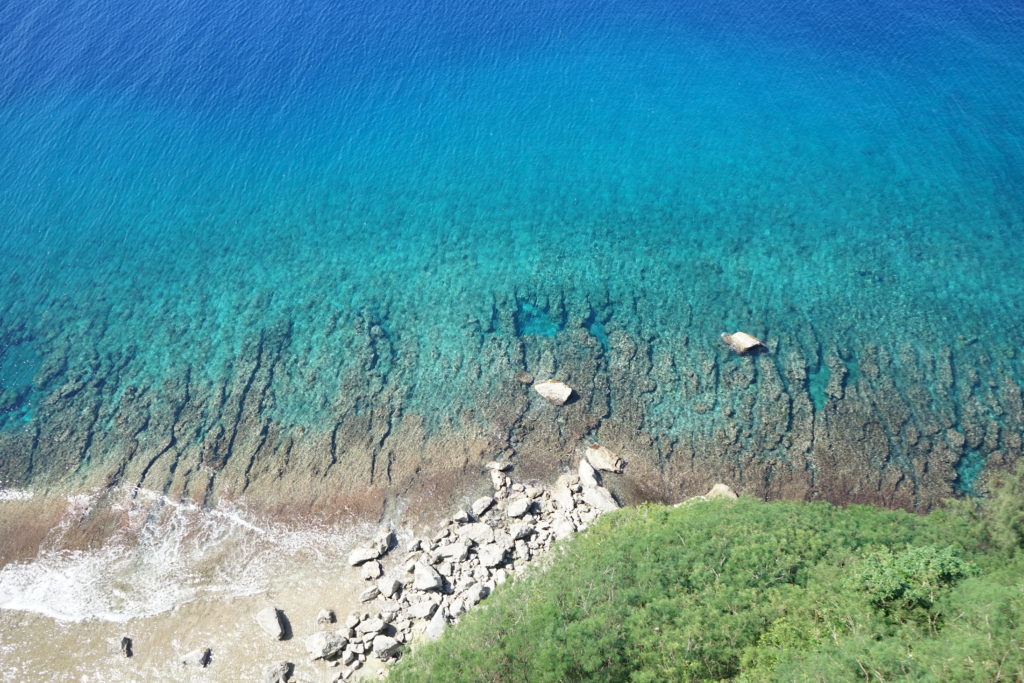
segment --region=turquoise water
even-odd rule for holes
[[[935,0],[850,7],[807,0],[795,4],[695,3],[452,4],[204,3],[15,3],[0,11],[0,58],[11,67],[0,77],[0,376],[0,480],[57,481],[97,471],[164,490],[208,467],[240,491],[272,470],[355,482],[396,484],[439,461],[463,439],[482,452],[564,461],[584,437],[602,439],[660,472],[653,488],[682,492],[724,477],[755,494],[880,500],[922,506],[954,490],[960,458],[975,451],[1001,467],[1020,455],[1024,260],[1024,13],[996,2],[960,7]],[[518,371],[570,380],[583,398],[561,428],[512,376]],[[740,328],[766,340],[770,352],[753,359],[731,356],[717,337]]]

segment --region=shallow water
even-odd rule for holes
[[[278,516],[344,510],[375,520],[409,509],[442,511],[481,477],[478,463],[496,456],[513,458],[526,476],[543,478],[563,468],[583,444],[597,439],[630,460],[623,497],[679,499],[722,480],[751,495],[874,502],[923,510],[945,495],[983,492],[985,472],[1019,458],[1024,418],[1020,337],[1024,276],[1024,12],[1005,3],[823,3],[405,3],[70,3],[13,1],[0,8],[0,475],[4,490],[70,493],[141,485],[196,513],[239,505]],[[572,383],[581,400],[555,411],[514,377],[521,371]],[[740,359],[723,347],[718,334],[737,329],[765,339],[768,352]],[[189,592],[231,592],[246,583],[225,558],[209,557],[229,573],[188,586]],[[177,548],[178,537],[168,534],[128,552],[118,580],[159,559],[137,548]],[[91,614],[121,619],[118,603],[102,603]],[[146,530],[128,515],[116,534]]]

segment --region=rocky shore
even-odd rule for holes
[[[457,508],[448,520],[427,534],[414,535],[404,528],[381,528],[370,541],[352,549],[346,560],[364,586],[347,597],[347,604],[358,606],[345,616],[337,615],[333,604],[323,604],[313,624],[294,624],[287,611],[276,604],[259,609],[253,617],[258,637],[268,643],[265,652],[275,652],[274,641],[300,640],[305,657],[294,661],[283,658],[265,663],[260,680],[264,683],[336,681],[385,677],[389,666],[410,648],[439,638],[448,626],[486,599],[499,586],[539,563],[558,541],[590,526],[600,515],[621,506],[603,480],[622,474],[627,463],[604,446],[594,444],[582,449],[575,471],[562,474],[549,486],[516,478],[511,462],[494,460],[483,469],[491,484],[491,492]],[[201,677],[209,666],[210,680],[221,680],[221,666],[210,666],[216,661],[218,644],[213,641],[179,656],[179,668]],[[124,637],[119,645],[122,656],[131,657],[132,641]],[[736,496],[729,488],[719,484],[709,495]],[[296,649],[277,646],[281,655]]]
[[[486,465],[494,492],[457,511],[449,522],[427,537],[415,537],[400,549],[394,531],[383,530],[370,544],[353,549],[348,562],[359,570],[367,585],[358,598],[365,607],[335,625],[335,613],[325,608],[318,620],[321,628],[303,639],[309,658],[338,670],[331,680],[348,680],[369,661],[387,663],[399,658],[404,647],[439,638],[447,626],[487,597],[497,587],[543,556],[557,541],[587,527],[602,513],[620,507],[611,493],[602,485],[600,471],[620,473],[625,463],[601,446],[591,445],[579,461],[577,473],[561,475],[549,488],[513,480],[511,463],[492,461]],[[263,680],[267,683],[291,681],[293,666],[291,662],[277,662],[267,666]],[[278,609],[272,607],[256,615],[267,633],[280,639]]]

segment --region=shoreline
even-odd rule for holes
[[[264,583],[248,594],[202,593],[153,614],[68,620],[66,615],[0,607],[0,653],[12,653],[7,671],[0,671],[0,680],[16,680],[27,675],[50,675],[56,680],[93,680],[89,677],[102,674],[104,680],[136,680],[141,674],[152,680],[180,679],[183,670],[178,659],[195,648],[212,647],[210,668],[185,671],[190,680],[224,680],[226,670],[257,680],[267,666],[286,659],[296,665],[294,681],[332,680],[337,668],[310,662],[302,643],[317,627],[316,617],[324,608],[334,611],[340,623],[349,614],[367,609],[357,598],[367,586],[358,567],[349,566],[347,554],[370,537],[375,529],[391,527],[368,520],[318,527],[314,534],[301,539],[311,529],[267,524],[241,509],[204,510],[186,503],[173,503],[153,492],[136,493],[131,501],[161,502],[160,509],[173,511],[167,527],[181,532],[174,545],[189,539],[201,544],[206,541],[199,528],[185,528],[188,514],[207,524],[214,518],[247,533],[234,540],[243,543],[258,542],[268,534],[297,534],[295,540],[311,543],[333,539],[317,558],[294,546],[278,565],[264,567]],[[58,550],[51,533],[34,560],[0,566],[0,600],[13,568],[37,565],[47,558],[65,560],[65,564],[48,567],[48,579],[74,568],[67,558],[96,556],[109,546],[112,538],[92,535],[97,529],[109,529],[113,519],[128,527],[117,532],[135,542],[154,538],[139,533],[148,526],[131,527],[141,516],[97,494],[90,502],[105,501],[95,509],[80,496],[65,498],[65,512],[54,529],[65,529],[61,540],[73,542]],[[432,516],[405,516],[395,525],[398,546],[404,549],[414,538],[431,538],[428,529],[452,524],[451,510],[471,508],[469,500],[481,492],[481,486],[467,486],[463,495],[438,504]],[[292,638],[274,642],[259,631],[252,616],[270,605],[280,610],[289,622]],[[33,518],[32,512],[57,508],[57,496],[24,496],[0,503],[0,514],[20,505],[23,519]],[[528,491],[547,501],[551,484],[527,480],[528,484],[507,482],[514,497]],[[132,639],[134,656],[127,660],[118,649],[121,638],[126,636]],[[365,677],[383,666],[372,656],[358,676]],[[157,561],[141,552],[126,567],[138,562],[145,570]],[[119,590],[130,592],[132,576],[125,576]],[[226,570],[223,566],[207,567],[213,576]],[[102,571],[122,571],[124,567],[108,564]],[[102,563],[95,557],[91,568],[99,572]],[[457,607],[449,615],[455,619],[461,613]],[[225,539],[223,530],[213,535]],[[144,518],[155,519],[151,510]],[[72,653],[65,658],[54,653]],[[168,584],[157,589],[171,590]]]

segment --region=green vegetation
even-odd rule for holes
[[[997,483],[988,501],[959,502],[926,516],[861,506],[839,508],[823,503],[716,501],[673,508],[647,506],[611,513],[553,553],[549,568],[504,586],[439,640],[406,656],[391,672],[394,681],[689,681],[733,679],[740,681],[827,681],[864,680],[977,681],[1024,680],[1024,485],[1019,475]]]

